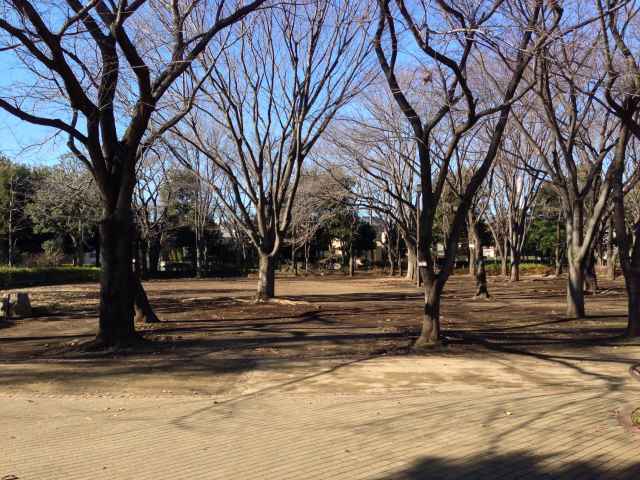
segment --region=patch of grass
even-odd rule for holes
[[[76,267],[69,266],[67,267],[43,267],[45,268],[0,267],[0,289],[11,289],[31,286],[65,284],[70,283],[93,282],[99,281],[100,269],[92,266]]]

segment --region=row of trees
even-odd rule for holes
[[[221,207],[210,185],[216,183],[216,178],[205,179],[206,171],[194,172],[155,156],[143,160],[139,166],[133,202],[136,237],[134,250],[136,273],[144,278],[157,276],[162,258],[164,268],[169,274],[183,271],[194,273],[198,276],[236,274],[255,266],[256,256],[252,255],[250,241]],[[100,220],[99,193],[92,177],[80,163],[71,156],[66,156],[53,166],[32,168],[2,159],[0,166],[0,250],[8,265],[54,266],[70,260],[74,265],[83,265],[87,251],[95,256],[95,263],[100,264],[98,226]],[[298,271],[298,259],[303,258],[305,271],[309,271],[311,264],[323,259],[330,269],[337,262],[352,266],[355,256],[365,254],[375,248],[376,230],[345,202],[348,187],[337,182],[332,175],[317,171],[304,172],[300,182],[300,194],[293,206],[290,233],[284,241],[292,267]],[[330,254],[337,249],[340,255]]]
[[[70,151],[90,172],[98,189],[102,213],[99,231],[102,265],[99,343],[113,346],[136,339],[132,308],[145,294],[131,267],[135,251],[134,198],[151,209],[142,227],[151,237],[163,220],[152,190],[153,172],[166,154],[192,173],[195,185],[205,185],[194,204],[217,205],[253,246],[259,259],[258,299],[274,296],[274,260],[288,240],[295,250],[317,225],[331,221],[316,204],[310,214],[299,198],[336,202],[351,214],[350,238],[359,229],[354,212],[376,211],[391,243],[407,245],[410,270],[417,266],[424,284],[424,313],[417,348],[440,342],[440,301],[466,230],[476,253],[479,293],[487,293],[482,254],[482,226],[486,224],[503,259],[510,258],[512,279],[517,281],[522,250],[534,220],[544,213],[558,224],[558,237],[564,235],[568,274],[567,314],[584,317],[584,284],[592,275],[597,239],[606,234],[611,255],[614,238],[629,298],[629,335],[640,335],[640,220],[628,200],[636,190],[640,71],[634,53],[638,6],[628,0],[596,0],[576,3],[535,0],[422,1],[384,0],[279,2],[275,0],[102,1],[54,1],[0,0],[0,54],[20,75],[0,96],[0,108],[25,122],[47,126],[67,138]],[[306,193],[301,179],[312,161],[333,179],[327,196]],[[197,245],[206,219],[198,206],[193,213]],[[399,249],[388,248],[389,259],[399,262]]]

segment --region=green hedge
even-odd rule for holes
[[[29,286],[48,285],[89,282],[95,282],[99,281],[100,269],[95,267],[70,267],[23,268],[16,268],[0,267],[0,289],[9,289],[20,288]]]
[[[555,267],[540,263],[520,263],[520,275],[538,275],[553,274],[555,271]],[[488,263],[486,265],[487,275],[499,275],[501,270],[501,265],[498,263]],[[510,265],[507,263],[507,274],[509,274]]]

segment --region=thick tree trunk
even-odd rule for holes
[[[567,298],[567,316],[571,318],[585,318],[584,290],[584,273],[583,269],[580,265],[570,261],[568,267]]]
[[[439,286],[434,273],[425,271],[424,286],[425,298],[424,309],[421,332],[414,345],[414,349],[428,348],[438,345],[440,341],[440,307],[441,287]]]
[[[134,301],[136,289],[133,284],[134,278],[132,266],[134,231],[131,211],[127,209],[108,212],[100,223],[100,231],[101,250],[102,258],[99,327],[96,341],[105,346],[120,346],[129,344],[139,339],[134,327]]]
[[[259,254],[259,274],[257,291],[256,296],[256,300],[261,301],[268,300],[273,298],[275,294],[275,277],[274,258],[261,252]]]
[[[628,314],[627,337],[640,337],[640,274],[630,272],[626,279],[628,299]]]

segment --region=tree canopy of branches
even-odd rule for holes
[[[214,42],[199,61],[198,68],[210,72],[203,83],[192,86],[200,91],[197,107],[184,125],[174,130],[182,143],[196,149],[208,158],[225,178],[224,188],[218,184],[211,185],[227,210],[244,230],[258,252],[260,263],[257,299],[268,299],[274,296],[274,260],[289,229],[292,211],[304,162],[337,112],[363,87],[367,80],[367,22],[358,18],[366,14],[366,1],[336,2],[325,0],[314,0],[309,2],[284,4],[269,12],[259,13],[238,23],[234,28],[240,40],[221,53]],[[191,169],[189,156],[174,146],[176,156]]]
[[[424,271],[425,301],[421,335],[414,346],[419,348],[436,344],[441,340],[439,317],[440,297],[455,260],[458,239],[474,197],[491,167],[508,120],[512,101],[519,96],[519,86],[532,55],[545,41],[547,32],[556,28],[563,13],[556,2],[548,9],[543,8],[543,2],[537,1],[527,5],[521,2],[497,1],[478,2],[474,6],[445,1],[408,3],[401,0],[379,0],[379,19],[374,42],[376,54],[392,95],[410,124],[417,151],[421,192],[421,209],[419,231],[419,263]],[[454,165],[452,160],[461,139],[472,134],[480,119],[494,115],[498,116],[494,121],[487,146],[462,193],[448,232],[443,266],[438,272],[431,254],[435,214],[446,182]],[[416,55],[420,55],[421,62],[413,66],[413,70],[421,75],[425,84],[424,89],[434,101],[425,109],[412,101],[398,76],[399,47],[400,41],[412,41]],[[483,96],[482,80],[492,79],[497,71],[510,72],[492,85],[501,95]],[[507,27],[499,40],[494,36],[498,32],[484,28],[489,22]],[[491,63],[492,73],[483,67]]]
[[[11,62],[19,64],[23,73],[21,80],[11,85],[10,94],[4,93],[0,96],[0,108],[26,122],[49,127],[68,136],[70,149],[93,174],[101,195],[103,215],[100,225],[102,263],[98,344],[106,346],[126,344],[136,340],[133,312],[134,300],[143,287],[135,280],[132,269],[133,222],[132,201],[137,162],[142,148],[183,116],[177,115],[148,135],[151,118],[174,81],[183,74],[218,34],[263,4],[265,0],[234,2],[199,0],[160,2],[141,0],[105,1],[1,0],[0,5],[0,50]],[[47,101],[46,109],[40,108],[42,98]]]
[[[632,135],[637,143],[640,139],[640,123],[636,117],[640,108],[640,67],[633,48],[637,43],[637,30],[634,31],[633,22],[640,12],[640,8],[633,2],[624,2],[617,0],[596,0],[600,21],[604,57],[606,68],[606,81],[603,95],[607,105],[620,122],[613,160],[610,169],[612,173],[610,179],[614,208],[612,214],[621,266],[623,271],[628,298],[628,321],[627,336],[640,337],[640,216],[636,211],[627,223],[627,209],[625,209],[625,196],[638,182],[639,167],[637,156],[631,156],[632,161],[631,176],[626,175],[627,154]],[[625,179],[628,186],[625,190]]]

